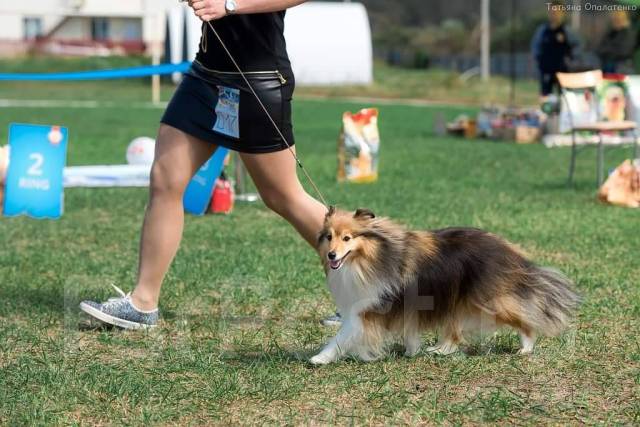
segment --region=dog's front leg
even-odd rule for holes
[[[336,336],[330,340],[328,344],[324,347],[322,351],[310,359],[310,363],[316,365],[323,365],[331,363],[337,361],[339,358],[341,353],[338,344],[338,337]]]
[[[310,363],[317,365],[323,365],[335,362],[345,355],[349,353],[361,335],[361,325],[359,319],[347,319],[342,325],[336,336],[330,340],[328,344],[324,347],[322,351],[310,359]]]

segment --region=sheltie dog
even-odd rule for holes
[[[325,267],[329,289],[343,318],[342,326],[337,334],[310,362],[314,364],[328,364],[350,354],[368,362],[382,357],[390,344],[402,340],[408,357],[416,355],[420,351],[422,331],[433,329],[439,332],[438,343],[427,351],[444,355],[454,353],[464,341],[463,334],[471,332],[491,333],[501,326],[510,326],[519,332],[521,340],[520,354],[532,353],[537,335],[556,336],[566,328],[580,301],[570,280],[558,271],[538,266],[528,259],[514,246],[496,235],[475,228],[451,228],[429,231],[412,231],[385,218],[377,218],[371,211],[363,209],[350,213],[331,208],[326,216],[323,229],[318,237],[318,251]]]

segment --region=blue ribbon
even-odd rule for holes
[[[176,64],[164,64],[152,66],[136,67],[122,69],[102,70],[59,73],[0,73],[0,81],[54,81],[87,80],[99,80],[146,77],[156,75],[164,75],[179,72],[186,72],[191,66],[191,62],[183,62]]]

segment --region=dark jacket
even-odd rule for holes
[[[632,60],[636,43],[636,33],[633,28],[628,27],[621,29],[610,29],[601,41],[597,51],[603,71],[607,73],[633,73]]]
[[[578,57],[580,47],[578,37],[564,25],[554,29],[553,30],[547,22],[538,28],[531,42],[531,48],[533,56],[537,63],[539,70],[544,73],[551,73],[568,71],[570,62]]]

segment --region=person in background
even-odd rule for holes
[[[580,46],[578,38],[565,24],[565,12],[562,7],[563,3],[555,1],[549,5],[548,22],[541,25],[536,31],[531,43],[531,49],[540,74],[540,96],[546,96],[552,93],[554,88],[559,89],[556,72],[568,72],[570,62],[578,57]]]
[[[632,28],[629,16],[627,12],[623,10],[619,10],[611,13],[611,26],[601,41],[597,50],[601,63],[603,73],[610,73],[633,74],[633,58],[636,42],[636,31]]]

